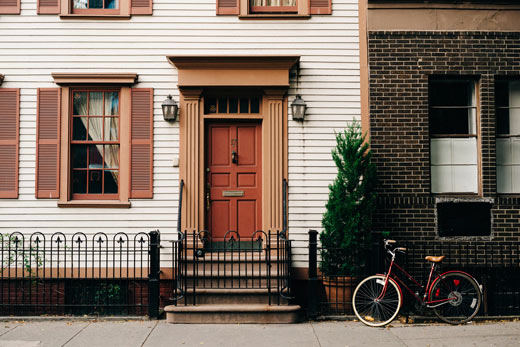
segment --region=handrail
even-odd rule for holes
[[[283,232],[286,233],[287,229],[288,222],[287,219],[287,192],[288,184],[287,179],[284,178],[283,181],[282,193],[283,197],[282,205],[283,211]]]
[[[178,207],[177,224],[177,230],[180,234],[181,233],[181,229],[182,209],[183,194],[184,184],[184,180],[181,180],[180,182],[179,193],[179,203]]]

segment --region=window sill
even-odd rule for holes
[[[287,13],[281,14],[276,14],[271,13],[267,14],[257,14],[239,15],[238,18],[244,20],[265,19],[296,19],[294,20],[301,19],[308,19],[312,16],[308,15],[288,14]]]
[[[60,17],[62,19],[105,19],[109,20],[114,19],[119,19],[124,20],[129,19],[132,17],[129,15],[111,15],[91,14],[61,14]]]
[[[58,207],[65,208],[130,208],[131,204],[130,202],[124,202],[116,200],[73,200],[69,201],[58,201]]]

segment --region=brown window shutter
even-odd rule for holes
[[[60,144],[60,128],[61,90],[58,88],[38,88],[37,121],[36,152],[36,198],[59,198],[59,166]]]
[[[217,15],[237,15],[239,14],[239,10],[238,1],[240,0],[217,0]]]
[[[131,175],[130,179],[131,183],[130,198],[153,198],[153,89],[137,88],[133,88],[131,95]]]
[[[153,1],[151,0],[130,0],[131,2],[131,14],[134,15],[152,15],[153,9]]]
[[[60,12],[60,0],[38,0],[37,11],[38,14],[59,14]]]
[[[310,0],[310,11],[311,15],[328,15],[332,13],[332,3],[331,5],[332,0]]]
[[[0,0],[0,14],[20,14],[20,0]]]
[[[19,89],[0,89],[0,198],[18,198],[18,172],[19,162],[18,158],[19,152]]]

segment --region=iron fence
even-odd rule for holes
[[[405,241],[399,242],[399,246],[407,248],[407,253],[398,256],[397,261],[413,276],[421,283],[426,283],[431,264],[424,259],[428,255],[445,255],[446,257],[440,265],[440,271],[446,271],[454,269],[466,271],[475,277],[483,287],[483,302],[479,315],[490,316],[499,316],[520,315],[520,242],[477,241],[455,240],[432,240],[428,241]],[[310,317],[353,314],[351,305],[354,288],[364,277],[377,273],[384,273],[388,267],[387,259],[380,236],[374,237],[369,259],[358,268],[358,276],[352,277],[330,274],[326,276],[320,272],[320,254],[321,250],[318,246],[316,231],[309,231],[309,274],[310,282],[309,291],[308,312]],[[407,316],[412,313],[421,315],[430,314],[416,305],[413,298],[405,296],[404,304],[401,313]],[[342,288],[351,286],[352,290]]]
[[[111,236],[101,232],[90,236],[80,232],[69,236],[59,232],[49,235],[38,232],[28,235],[17,232],[0,235],[0,315],[81,315],[86,314],[109,315],[149,315],[149,297],[154,295],[149,289],[150,247],[150,235],[158,235],[157,231],[149,234],[141,233],[130,235],[121,232]]]

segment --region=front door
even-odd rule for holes
[[[262,210],[261,205],[262,187],[261,166],[262,162],[261,147],[261,122],[212,122],[207,124],[206,181],[206,206],[207,226],[212,235],[213,240],[222,239],[229,230],[237,231],[243,241],[249,240],[253,232],[262,228]]]

